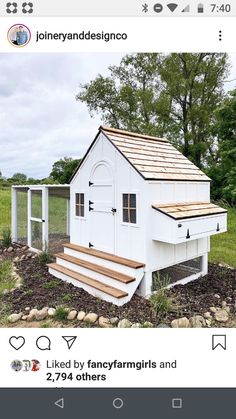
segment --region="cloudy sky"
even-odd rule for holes
[[[10,177],[17,172],[23,172],[29,177],[42,178],[48,176],[53,163],[61,157],[68,156],[75,158],[81,158],[96,134],[98,126],[103,122],[98,117],[91,119],[85,105],[75,101],[75,97],[81,83],[85,83],[95,78],[98,73],[108,75],[108,65],[119,64],[122,54],[22,54],[0,54],[0,170],[4,176]],[[236,78],[236,55],[231,55],[232,67],[230,79]],[[236,87],[236,81],[226,84],[227,90]]]

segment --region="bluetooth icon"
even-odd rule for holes
[[[148,11],[148,4],[146,3],[142,5],[142,12],[147,13]]]

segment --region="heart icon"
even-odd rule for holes
[[[16,350],[18,350],[24,346],[25,342],[25,338],[22,336],[15,337],[17,336],[12,336],[9,340],[10,345]]]

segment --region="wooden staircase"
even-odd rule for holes
[[[120,306],[128,302],[132,297],[139,285],[144,275],[144,264],[136,261],[117,256],[112,254],[78,245],[70,243],[64,245],[64,253],[60,253],[56,254],[56,263],[52,263],[48,265],[50,273],[56,277],[61,279],[85,290],[94,296],[101,298],[114,304]]]

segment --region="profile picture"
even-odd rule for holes
[[[22,362],[23,366],[22,371],[27,372],[31,370],[32,365],[30,360],[23,360]]]
[[[22,24],[14,24],[8,31],[8,39],[11,44],[16,47],[23,47],[27,45],[30,41],[31,37],[31,33],[28,27]]]
[[[23,364],[20,360],[13,360],[11,363],[11,369],[15,371],[16,372],[18,372],[22,370]]]
[[[31,361],[31,371],[35,372],[39,370],[41,366],[40,362],[38,360],[34,359]]]

